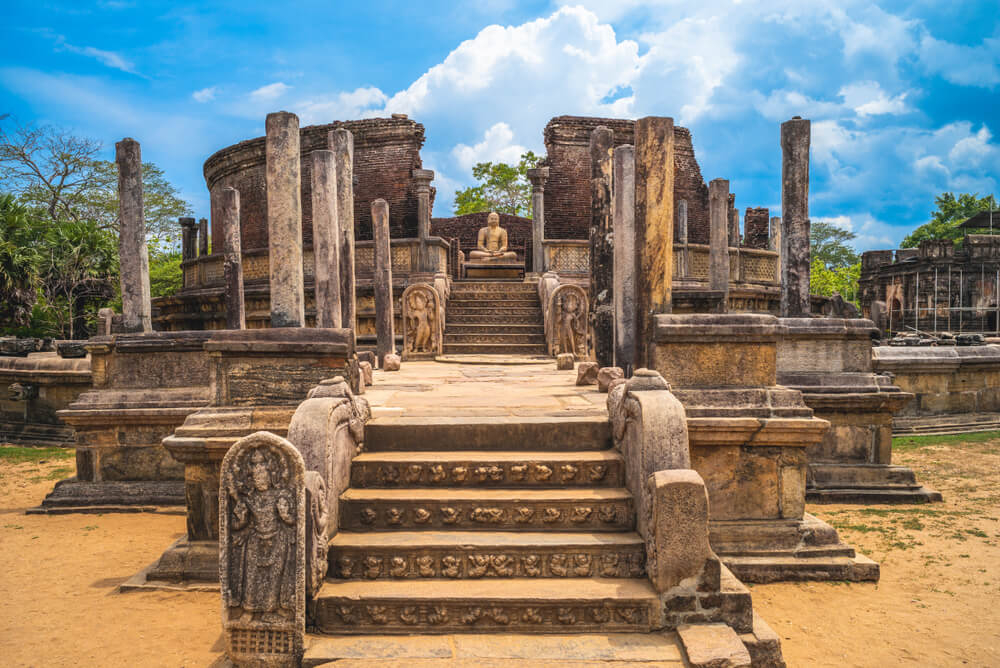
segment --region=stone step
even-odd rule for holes
[[[379,417],[366,424],[365,445],[367,452],[394,451],[461,451],[474,450],[507,451],[516,450],[528,452],[549,451],[586,451],[610,449],[612,445],[610,427],[606,416],[554,417],[547,416],[537,417],[502,416],[498,417]]]
[[[494,333],[501,334],[537,334],[544,335],[544,327],[541,321],[530,323],[472,323],[458,323],[448,322],[445,329],[445,334],[490,334]]]
[[[528,325],[532,326],[543,327],[543,317],[539,311],[535,314],[508,315],[496,317],[488,314],[465,314],[447,313],[446,320],[449,327],[456,324],[466,324],[486,326]]]
[[[530,633],[647,632],[659,624],[658,598],[647,579],[579,578],[569,586],[564,578],[515,578],[470,580],[342,581],[324,583],[315,601],[315,627],[318,632],[328,634],[364,634],[433,633],[503,631]]]
[[[477,633],[446,635],[425,635],[389,636],[367,635],[307,636],[306,650],[302,663],[303,668],[333,667],[356,668],[574,668],[582,666],[633,666],[637,668],[680,668],[691,665],[685,661],[676,633],[669,632],[645,633],[576,634],[556,633],[530,635],[509,633]],[[762,665],[776,666],[781,664],[774,662]]]
[[[545,347],[545,337],[543,333],[532,334],[516,333],[451,333],[446,331],[443,342],[445,346],[452,344],[492,344],[500,346],[529,344]]]
[[[351,488],[443,487],[478,487],[501,488],[598,486],[603,487],[620,487],[624,485],[624,463],[620,454],[612,450],[574,452],[499,452],[465,451],[425,452],[366,452],[354,458],[351,469]]]
[[[496,490],[490,489],[361,489],[349,488],[340,497],[340,528],[357,531],[448,529],[490,531],[502,530],[521,531],[531,530],[576,531],[630,531],[634,526],[634,507],[630,493],[623,488],[595,489]]]
[[[511,355],[544,356],[548,354],[547,346],[536,344],[491,344],[450,343],[444,345],[444,355],[495,355],[500,354]]]
[[[645,576],[645,543],[636,532],[612,533],[539,532],[406,531],[384,532],[340,532],[330,541],[328,578],[341,579],[442,579],[570,577],[599,577],[622,578]]]
[[[449,311],[457,309],[474,308],[493,308],[504,307],[527,308],[541,308],[540,302],[537,298],[533,299],[527,298],[518,298],[505,296],[501,298],[495,297],[482,299],[474,298],[459,298],[451,297],[448,301],[447,307]]]
[[[500,320],[509,316],[541,316],[541,308],[521,306],[513,307],[492,307],[479,305],[477,306],[460,306],[453,307],[449,306],[446,312],[448,318],[454,315],[473,316],[486,316],[491,319],[495,319]]]
[[[451,294],[459,294],[472,292],[490,294],[504,293],[509,294],[513,293],[538,295],[538,284],[512,281],[479,281],[473,280],[459,279],[452,282],[452,287]]]

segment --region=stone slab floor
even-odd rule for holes
[[[919,442],[894,454],[896,461],[914,468],[921,479],[944,494],[943,505],[867,507],[808,505],[808,511],[835,525],[845,539],[883,564],[880,584],[815,583],[752,586],[755,608],[779,635],[788,666],[995,666],[1000,652],[1000,436],[996,434]],[[223,666],[218,593],[149,591],[118,594],[117,587],[160,555],[165,547],[184,533],[183,515],[101,515],[24,516],[25,509],[37,506],[56,480],[72,473],[73,453],[48,449],[28,450],[0,446],[0,595],[0,664],[7,666]],[[499,367],[408,362],[398,374],[378,374],[377,386],[367,392],[378,413],[458,415],[455,411],[484,411],[485,416],[514,411],[603,413],[604,397],[593,388],[575,388],[575,372],[554,370],[554,365]],[[588,665],[577,659],[554,661],[533,653],[529,659],[449,655],[367,663],[380,666],[494,666],[513,667]],[[420,398],[417,386],[429,389]]]

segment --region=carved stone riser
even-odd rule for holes
[[[457,324],[476,324],[481,325],[494,324],[498,326],[509,325],[531,325],[543,327],[543,321],[540,313],[535,313],[519,315],[506,315],[502,317],[494,318],[487,314],[456,314],[448,312],[447,321],[448,327]]]
[[[448,332],[444,337],[445,344],[474,344],[491,343],[501,345],[516,344],[545,346],[545,338],[543,334],[503,334],[499,333],[489,334],[476,333],[460,334]]]
[[[401,553],[397,550],[389,550],[331,547],[329,554],[330,566],[327,577],[353,580],[446,578],[450,579],[564,577],[642,578],[645,574],[645,548],[641,544],[625,550],[616,545],[608,549],[568,550],[556,548],[542,549],[535,548],[528,554],[507,549],[486,554],[468,550],[444,548]]]
[[[648,632],[659,624],[650,625],[651,611],[646,603],[607,605],[537,606],[529,602],[513,604],[493,605],[487,600],[475,605],[445,603],[426,605],[413,605],[411,601],[383,602],[373,605],[349,599],[325,598],[316,602],[316,629],[327,634],[392,633],[430,633],[469,632],[566,633],[613,632]]]
[[[341,499],[341,528],[348,530],[427,529],[495,530],[500,529],[529,530],[612,531],[632,530],[634,524],[634,512],[631,500],[603,502],[591,504],[564,502],[521,502],[493,503],[488,506],[480,504],[450,504],[446,502],[378,502]]]
[[[508,306],[486,307],[482,305],[478,305],[475,307],[455,307],[449,306],[447,312],[449,322],[453,316],[479,316],[485,319],[496,319],[497,316],[529,316],[542,317],[539,308],[535,308]]]
[[[382,462],[353,461],[350,481],[353,487],[386,488],[440,486],[444,487],[539,488],[559,488],[571,486],[604,487],[621,487],[623,483],[623,462],[619,460],[605,460],[598,462],[578,462],[527,460],[515,463],[500,461],[491,462],[455,460],[445,463],[386,464]]]
[[[444,350],[444,354],[518,354],[525,355],[548,356],[547,346],[534,344],[505,344],[501,350],[496,344],[463,344],[445,343]]]
[[[457,300],[453,295],[448,304],[449,310],[454,310],[459,311],[466,308],[516,308],[537,309],[541,307],[540,302],[537,297],[533,299],[505,298],[500,298],[484,296],[482,298],[474,297],[464,297]]]
[[[510,334],[533,335],[544,336],[544,327],[540,324],[498,324],[484,325],[472,323],[462,323],[460,324],[449,324],[445,331],[445,335],[460,334]]]
[[[537,295],[537,285],[529,283],[499,282],[491,281],[457,281],[452,283],[452,297],[469,294],[524,294]]]

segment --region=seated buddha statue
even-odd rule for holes
[[[495,212],[491,212],[487,219],[487,227],[479,229],[477,244],[477,249],[469,251],[469,259],[473,262],[489,262],[512,263],[517,261],[516,253],[508,250],[508,234],[506,230],[499,226],[499,215]]]

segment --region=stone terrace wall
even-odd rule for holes
[[[550,167],[550,176],[545,186],[545,237],[555,239],[588,239],[590,220],[590,169],[589,143],[591,134],[596,127],[603,125],[612,129],[614,146],[634,143],[634,120],[565,116],[551,119],[544,131],[544,140],[547,152],[545,163]],[[675,126],[675,211],[682,199],[688,203],[688,242],[708,244],[708,189],[703,179],[694,152],[690,131],[686,128]],[[679,226],[675,225],[675,235],[679,233]]]
[[[747,207],[745,212],[744,223],[744,246],[751,248],[767,250],[769,247],[769,240],[770,232],[769,227],[770,223],[769,208],[757,208]]]
[[[460,240],[461,248],[468,256],[468,250],[475,249],[478,239],[478,231],[487,225],[487,218],[490,212],[480,212],[448,218],[436,218],[431,221],[431,235],[449,239],[456,238]],[[526,242],[530,244],[532,237],[532,219],[500,213],[500,226],[507,230],[509,247],[517,252],[520,260],[525,260],[523,255]]]
[[[355,227],[357,240],[372,239],[370,207],[373,200],[381,197],[390,204],[390,233],[393,238],[412,238],[417,236],[417,198],[411,181],[411,170],[423,167],[419,152],[424,140],[424,126],[404,117],[337,122],[323,125],[307,126],[300,129],[301,158],[303,244],[310,247],[312,242],[311,182],[311,162],[308,155],[314,150],[327,148],[327,135],[330,130],[343,127],[351,131],[354,137]],[[240,191],[240,224],[244,251],[265,248],[268,244],[265,172],[265,141],[262,136],[220,150],[207,159],[204,165],[204,174],[210,193],[228,186]],[[221,226],[214,225],[218,212],[212,211],[212,235],[213,249],[222,249]]]

